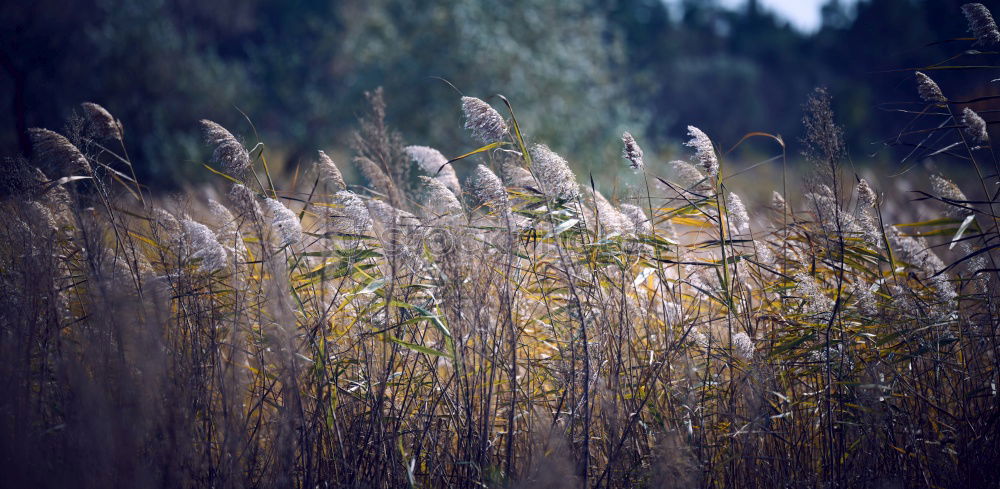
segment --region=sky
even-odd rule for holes
[[[807,32],[812,32],[818,29],[820,25],[820,8],[828,0],[759,0],[759,3],[765,8],[778,13],[783,17],[787,19],[796,27],[802,31]],[[739,7],[745,4],[747,0],[720,0],[721,4],[728,7]]]

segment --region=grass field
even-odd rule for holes
[[[921,175],[911,195],[886,192],[850,171],[828,95],[819,89],[805,107],[808,139],[799,145],[762,132],[749,135],[774,146],[776,166],[803,149],[811,168],[805,180],[770,182],[771,202],[746,203],[730,190],[726,153],[698,128],[689,127],[688,161],[657,162],[626,132],[620,161],[636,178],[605,196],[571,165],[517,124],[515,100],[462,97],[466,128],[482,147],[452,161],[433,148],[406,145],[385,123],[381,91],[372,92],[351,149],[364,185],[345,182],[338,164],[320,151],[313,165],[281,177],[268,170],[265,144],[247,144],[216,123],[202,121],[216,184],[213,189],[158,197],[134,179],[122,124],[99,105],[86,104],[62,133],[33,128],[34,160],[9,160],[0,230],[0,380],[0,476],[14,487],[995,487],[1000,477],[998,378],[997,166],[985,122],[971,105],[952,103],[928,75],[917,73],[914,82],[914,120],[935,123],[905,130],[977,177],[961,189],[944,175]],[[921,223],[896,222],[903,210],[923,214]]]

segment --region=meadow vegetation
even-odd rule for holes
[[[688,127],[690,158],[662,164],[626,132],[616,164],[630,167],[637,179],[607,194],[517,122],[516,100],[461,97],[465,128],[481,147],[451,160],[430,146],[409,145],[386,122],[382,91],[370,91],[351,146],[361,183],[345,182],[339,163],[320,150],[312,166],[283,177],[268,170],[267,147],[254,132],[247,143],[216,122],[199,122],[213,159],[203,166],[217,181],[212,190],[157,197],[137,180],[123,142],[128,129],[102,106],[87,102],[62,132],[32,128],[33,158],[8,160],[0,234],[0,465],[10,487],[984,487],[1000,478],[998,379],[998,169],[987,127],[974,101],[953,101],[925,72],[913,76],[913,102],[900,109],[914,118],[897,139],[920,138],[913,151],[951,160],[976,176],[976,187],[960,188],[944,175],[931,175],[907,196],[890,194],[848,170],[844,139],[825,91],[819,88],[805,105],[806,139],[801,145],[767,133],[748,134],[774,146],[776,166],[801,148],[813,169],[805,182],[774,182],[771,202],[753,204],[731,191],[726,151],[695,126]],[[952,41],[964,49],[992,49],[1000,37],[985,6],[964,6],[974,37]],[[903,206],[928,214],[921,222],[894,222]]]

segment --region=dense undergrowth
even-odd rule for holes
[[[120,123],[99,106],[87,103],[63,133],[34,129],[35,161],[10,160],[0,236],[0,360],[3,475],[13,487],[581,487],[978,487],[1000,478],[998,384],[996,167],[985,121],[971,109],[948,100],[931,79],[918,72],[915,122],[934,119],[928,129],[908,128],[925,149],[976,170],[983,187],[963,190],[937,174],[915,203],[933,214],[920,223],[895,223],[886,194],[841,167],[847,156],[825,92],[819,90],[806,106],[806,154],[814,168],[797,209],[785,202],[786,184],[776,182],[772,202],[751,209],[727,188],[731,172],[708,136],[691,126],[692,160],[671,162],[661,176],[627,132],[620,164],[633,167],[638,181],[607,199],[546,145],[530,143],[503,97],[504,116],[479,98],[463,97],[467,129],[485,146],[452,162],[430,147],[406,146],[385,124],[381,92],[372,93],[352,148],[366,186],[347,185],[334,161],[320,151],[314,166],[280,182],[269,173],[263,143],[249,149],[223,127],[202,120],[222,194],[155,197],[133,178]],[[757,133],[785,155],[787,143],[776,136]],[[462,183],[453,169],[478,165]]]

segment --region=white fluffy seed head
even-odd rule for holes
[[[652,224],[640,207],[632,204],[620,204],[619,209],[622,214],[626,216],[632,224],[634,234],[639,235],[647,235],[652,233]]]
[[[986,144],[989,138],[987,128],[987,124],[981,116],[970,108],[967,107],[963,109],[962,122],[965,127],[964,130],[967,135],[975,145],[981,145]]]
[[[629,161],[631,168],[636,170],[644,168],[643,152],[633,136],[628,132],[624,132],[622,136],[623,148],[623,158]]]
[[[529,171],[518,164],[519,159],[508,157],[502,160],[500,167],[500,175],[508,187],[530,187],[535,185],[534,179]]]
[[[980,3],[970,3],[962,5],[962,11],[969,25],[969,30],[973,33],[977,40],[976,44],[989,47],[1000,44],[1000,32],[988,8]]]
[[[574,174],[565,159],[558,155],[543,144],[535,144],[530,150],[532,161],[532,169],[541,191],[549,198],[556,199],[570,200],[579,197],[580,191]]]
[[[445,166],[447,162],[447,158],[436,149],[426,146],[411,145],[404,148],[406,154],[423,172],[433,175],[437,173],[439,169]]]
[[[443,183],[436,179],[424,176],[419,177],[423,184],[425,193],[424,201],[425,211],[432,217],[439,217],[449,215],[455,215],[462,212],[462,208],[461,204],[453,193]]]
[[[917,71],[915,74],[918,86],[918,92],[922,100],[929,103],[945,103],[947,100],[937,83],[922,72]]]
[[[436,149],[426,146],[407,146],[404,150],[407,155],[422,171],[438,180],[453,192],[456,196],[461,194],[462,190],[455,170],[452,166],[447,164],[448,160]]]
[[[971,213],[969,209],[963,208],[961,203],[967,201],[968,199],[955,183],[939,175],[931,175],[930,179],[933,191],[939,196],[945,199],[957,202],[955,204],[939,202],[944,209],[947,215],[954,218],[961,218]]]
[[[893,251],[897,258],[911,265],[922,272],[929,274],[935,273],[944,266],[940,258],[928,249],[924,240],[901,234],[895,227],[889,226],[887,235]]]
[[[881,246],[881,240],[882,227],[876,215],[874,210],[877,200],[877,195],[865,179],[861,179],[857,186],[858,201],[857,218],[859,226],[865,241],[876,248]]]
[[[265,200],[265,205],[271,215],[271,225],[275,230],[279,239],[281,247],[289,246],[297,243],[302,240],[302,228],[299,220],[295,213],[279,201],[269,198]]]
[[[907,263],[926,276],[928,281],[943,305],[950,308],[950,303],[957,295],[953,285],[948,279],[947,275],[940,273],[945,267],[944,263],[934,252],[930,250],[923,238],[919,239],[903,235],[894,227],[890,226],[887,234],[894,256]]]
[[[372,220],[368,210],[364,202],[355,193],[348,191],[341,191],[336,193],[333,200],[340,207],[339,211],[334,211],[333,213],[331,226],[335,231],[346,234],[362,235],[366,234],[372,225]]]
[[[412,230],[420,227],[420,222],[418,218],[409,212],[398,209],[380,200],[372,199],[367,202],[368,206],[368,213],[372,218],[376,222],[384,229],[399,228],[406,230]]]
[[[186,241],[191,251],[190,259],[200,260],[199,270],[210,273],[224,268],[227,263],[227,253],[223,246],[219,243],[215,234],[205,225],[189,219],[185,219],[181,222],[184,230]]]
[[[224,205],[210,198],[208,203],[210,212],[215,220],[219,225],[216,233],[219,243],[222,244],[230,258],[236,263],[245,259],[246,253],[246,248],[235,216]]]
[[[856,284],[853,293],[855,300],[855,306],[864,314],[870,317],[875,317],[878,313],[878,300],[874,293],[877,289],[877,284],[869,284],[861,282]]]
[[[708,176],[714,178],[718,176],[719,164],[717,156],[712,142],[708,136],[702,131],[696,127],[692,126],[688,126],[688,134],[692,138],[684,144],[694,149],[696,158],[700,163],[703,169]]]
[[[755,354],[756,349],[752,339],[745,332],[740,332],[733,335],[732,338],[733,352],[739,357],[745,360],[752,360]]]
[[[806,193],[803,198],[812,205],[812,210],[816,213],[817,221],[826,234],[830,236],[838,233],[846,235],[858,234],[861,230],[853,216],[843,211],[840,207],[839,202],[832,189],[823,183],[814,187],[812,192]]]
[[[212,121],[202,119],[200,122],[206,143],[214,147],[212,160],[221,165],[228,172],[238,176],[243,174],[250,169],[251,163],[249,154],[245,147],[224,127]]]
[[[315,164],[321,181],[333,192],[337,192],[342,190],[346,190],[346,185],[341,172],[333,161],[324,151],[320,150],[318,153],[318,158]]]
[[[47,237],[57,232],[58,228],[55,217],[49,209],[44,205],[37,201],[32,200],[25,203],[24,213],[27,223],[34,229],[40,229]]]
[[[728,196],[727,207],[729,217],[733,232],[738,235],[750,234],[750,219],[747,211],[741,199],[737,194],[730,192]]]
[[[593,192],[595,208],[596,206],[599,221],[606,234],[627,235],[634,229],[634,225],[631,219],[630,219],[616,208],[599,192]]]
[[[861,205],[866,208],[874,208],[877,198],[877,197],[874,191],[865,179],[861,179],[857,186],[858,200]]]
[[[507,193],[500,178],[492,171],[484,165],[480,164],[476,168],[473,173],[468,182],[467,182],[478,202],[489,206],[500,212],[504,212],[509,209],[510,205]]]
[[[834,302],[824,295],[817,281],[810,275],[804,273],[800,273],[794,277],[797,283],[793,293],[803,300],[803,310],[808,314],[818,314],[827,312],[831,310]]]
[[[485,144],[488,144],[503,140],[508,131],[506,123],[502,116],[491,106],[479,98],[463,96],[461,100],[463,113],[466,121],[465,126],[475,137]]]
[[[32,177],[36,188],[36,192],[40,193],[39,199],[53,208],[60,219],[67,218],[70,216],[64,216],[61,214],[68,214],[70,206],[73,200],[66,188],[62,185],[54,184],[49,179],[42,170],[36,167],[33,171]]]
[[[679,186],[684,190],[700,194],[705,194],[711,192],[711,186],[703,173],[694,166],[687,162],[680,160],[674,160],[668,164],[674,179]]]
[[[263,214],[255,193],[243,184],[235,183],[231,188],[229,195],[230,199],[242,218],[261,223]]]
[[[157,207],[153,209],[150,219],[158,238],[166,238],[172,240],[178,240],[182,237],[180,235],[183,230],[179,221],[171,214],[165,210]]]

